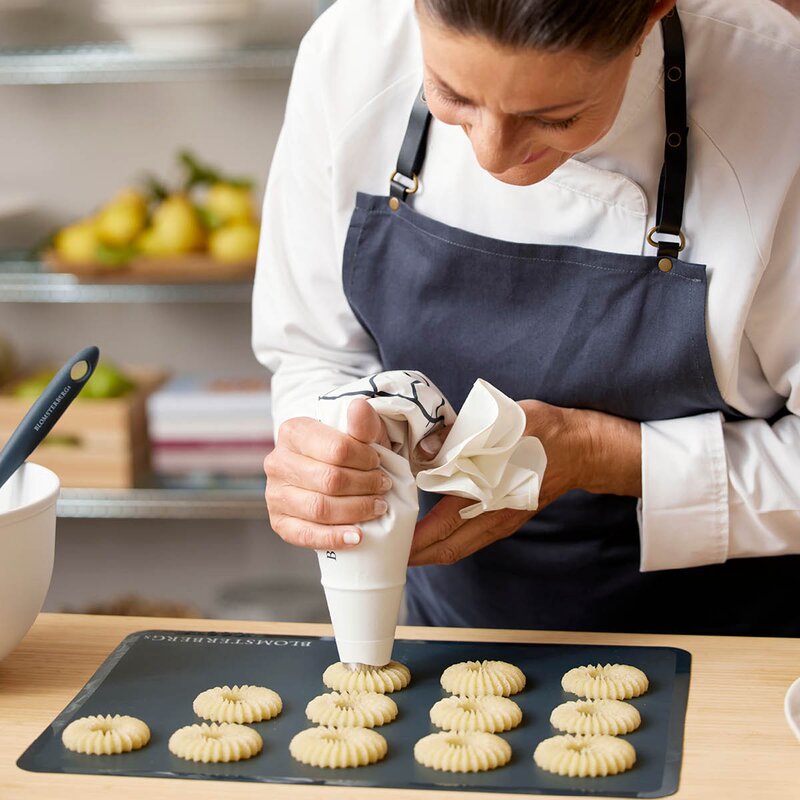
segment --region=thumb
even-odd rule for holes
[[[390,449],[390,443],[385,424],[378,413],[364,398],[356,398],[350,404],[347,411],[348,434],[359,441],[368,444],[377,443]]]
[[[415,457],[421,461],[427,461],[433,459],[439,452],[452,426],[448,426],[440,429],[426,436],[419,442],[415,451]]]

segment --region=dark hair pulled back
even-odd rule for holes
[[[655,0],[416,0],[436,21],[464,35],[479,35],[511,48],[531,48],[549,51],[568,49],[584,50],[603,57],[614,57],[633,44],[641,34]]]

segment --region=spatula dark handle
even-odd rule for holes
[[[99,349],[94,345],[81,350],[60,369],[27,413],[0,453],[0,488],[43,440],[92,375],[99,359]]]

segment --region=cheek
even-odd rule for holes
[[[553,130],[541,129],[532,131],[531,137],[545,145],[562,152],[576,153],[589,147],[605,135],[613,123],[613,116],[599,118],[579,120],[571,127],[563,130]]]

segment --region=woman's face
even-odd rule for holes
[[[534,184],[546,178],[572,155],[587,148],[600,139],[611,127],[619,111],[635,54],[636,44],[612,60],[601,60],[587,53],[575,51],[545,52],[529,49],[511,49],[481,37],[465,36],[441,25],[418,4],[425,74],[424,89],[428,106],[433,116],[446,124],[459,125],[468,136],[479,165],[500,181],[521,186]]]

